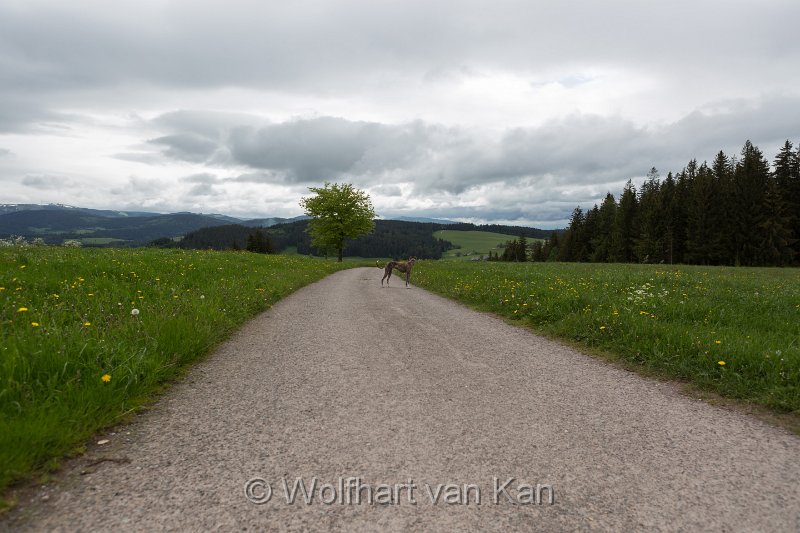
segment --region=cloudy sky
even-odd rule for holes
[[[749,0],[457,1],[295,0],[291,1],[3,0],[0,4],[0,203],[62,203],[99,208],[215,212],[245,217],[300,215],[299,199],[324,181],[346,181],[368,190],[381,217],[408,215],[553,227],[563,226],[575,205],[589,207],[608,191],[617,193],[628,179],[640,180],[653,165],[663,173],[680,170],[691,158],[710,159],[721,149],[733,156],[749,138],[772,159],[784,140],[800,141],[800,47],[797,38],[800,4],[797,0]]]

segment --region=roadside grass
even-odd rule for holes
[[[247,253],[149,249],[79,249],[48,247],[0,248],[0,494],[12,483],[49,470],[61,457],[77,452],[93,432],[116,423],[147,403],[162,386],[204,355],[248,319],[295,290],[340,269],[355,266],[299,256],[269,256]]]
[[[726,397],[764,406],[777,413],[800,416],[800,269],[706,267],[684,266],[556,263],[474,263],[455,261],[423,261],[415,269],[414,280],[419,286],[528,326],[547,335],[567,339],[600,352],[607,353],[652,374],[688,381],[693,386]]]

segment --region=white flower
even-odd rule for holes
[[[134,317],[139,315],[139,310],[135,308],[131,310],[131,315],[134,316]]]
[[[202,295],[201,294],[200,299],[205,299],[205,297],[206,296]]]

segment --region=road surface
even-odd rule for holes
[[[39,489],[0,522],[0,527],[15,530],[164,530],[417,530],[636,530],[797,531],[800,525],[800,438],[749,417],[684,396],[674,385],[642,378],[415,287],[406,290],[398,278],[390,288],[380,288],[381,269],[343,270],[293,294],[247,324],[133,423],[97,437],[109,443],[93,446],[85,456],[70,462],[52,485]],[[300,479],[314,500],[307,504],[296,480]]]

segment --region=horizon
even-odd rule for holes
[[[218,212],[186,211],[173,211],[169,212],[151,211],[140,209],[118,209],[107,207],[89,207],[52,202],[50,203],[0,203],[0,207],[15,207],[26,206],[47,207],[51,206],[69,209],[107,211],[120,213],[129,212],[143,213],[155,215],[191,214],[216,217],[224,217],[244,222],[262,219],[278,219],[292,221],[309,217],[303,214],[292,217],[281,217],[265,215],[260,215],[245,217],[240,217]],[[472,224],[477,226],[486,225],[495,225],[518,227],[545,230],[562,231],[566,227],[537,227],[516,223],[489,222],[480,223],[433,217],[421,217],[410,215],[387,216],[377,215],[375,220],[418,222],[430,222],[444,225],[451,224]]]

